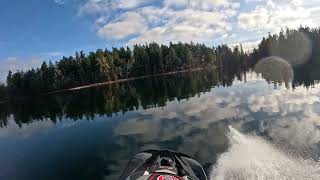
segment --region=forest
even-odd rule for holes
[[[96,83],[149,75],[203,67],[208,67],[219,68],[221,72],[228,74],[232,74],[246,71],[254,67],[262,58],[273,56],[278,56],[288,61],[293,67],[296,75],[293,83],[299,85],[306,83],[310,86],[319,76],[315,67],[320,66],[320,62],[318,60],[320,56],[320,28],[301,27],[297,29],[286,29],[277,34],[270,34],[262,39],[258,46],[250,51],[244,52],[241,44],[232,48],[226,45],[220,45],[216,47],[208,47],[204,44],[182,43],[163,45],[153,43],[142,45],[135,45],[131,48],[127,47],[115,48],[102,50],[102,49],[86,54],[82,51],[75,53],[75,56],[66,57],[54,62],[43,61],[41,67],[32,69],[26,71],[8,72],[6,85],[0,85],[0,99],[13,95],[37,94],[42,93]],[[297,58],[302,57],[307,59],[302,63]],[[311,82],[304,82],[307,78]]]
[[[132,50],[128,47],[114,48],[111,51],[99,49],[95,52],[91,52],[87,55],[82,51],[75,53],[75,56],[65,57],[54,63],[44,61],[40,68],[32,69],[27,71],[9,72],[7,78],[7,87],[2,86],[2,92],[7,88],[8,93],[15,94],[38,93],[90,84],[146,75],[150,75],[202,67],[213,67],[224,66],[226,71],[232,71],[242,64],[246,56],[241,47],[236,47],[232,50],[226,45],[219,46],[216,48],[211,48],[207,47],[203,44],[184,44],[182,43],[166,45],[160,45],[156,43],[151,43],[147,45],[135,45]]]

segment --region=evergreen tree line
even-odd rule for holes
[[[200,67],[206,67],[221,66],[225,67],[226,72],[235,70],[244,60],[247,55],[243,51],[241,47],[236,47],[232,49],[226,45],[219,46],[216,48],[210,48],[202,44],[186,44],[180,43],[167,45],[160,45],[156,43],[151,43],[147,45],[135,45],[132,50],[128,47],[114,48],[111,50],[105,50],[99,49],[95,52],[90,52],[87,56],[82,50],[80,53],[76,52],[75,56],[65,57],[55,63],[49,62],[43,62],[40,68],[31,69],[26,71],[9,72],[7,78],[7,86],[8,92],[16,94],[21,92],[26,93],[34,93],[45,92],[59,89],[68,88],[95,83],[115,80],[146,75],[150,75],[168,72],[190,69]],[[6,87],[0,87],[0,91]]]
[[[257,48],[253,49],[253,52],[249,54],[251,55],[252,65],[254,65],[260,60],[267,57],[273,56],[277,56],[282,58],[287,61],[294,66],[303,65],[307,61],[309,62],[316,59],[316,57],[320,52],[317,51],[320,45],[320,29],[317,28],[301,27],[297,29],[290,29],[288,28],[285,30],[282,29],[279,34],[271,34],[269,33],[267,37],[263,37]],[[312,54],[308,54],[312,52]]]
[[[252,68],[261,60],[267,57],[275,56],[283,59],[289,63],[293,69],[294,78],[292,79],[292,83],[293,87],[302,85],[308,87],[313,85],[320,80],[320,70],[319,72],[320,64],[320,28],[312,28],[299,26],[301,27],[297,29],[282,29],[280,33],[273,35],[269,33],[268,37],[262,39],[257,48],[253,49],[249,56],[250,56],[247,63],[248,67]]]
[[[138,76],[155,74],[201,67],[214,66],[219,67],[223,73],[229,74],[242,72],[254,67],[260,60],[266,57],[275,56],[281,57],[293,65],[295,73],[294,85],[301,85],[305,83],[309,86],[313,84],[315,80],[320,78],[320,74],[317,69],[320,65],[320,28],[301,27],[297,29],[286,29],[277,34],[270,34],[259,43],[258,47],[249,52],[244,52],[241,45],[231,48],[226,45],[222,45],[215,47],[208,47],[203,44],[195,44],[191,43],[187,44],[181,43],[174,44],[170,43],[169,46],[152,43],[144,45],[135,45],[132,49],[128,47],[114,48],[111,50],[105,50],[99,49],[86,55],[83,51],[75,53],[75,56],[65,57],[55,63],[49,62],[43,62],[40,68],[31,69],[26,71],[9,72],[7,78],[7,86],[1,85],[0,92],[3,97],[9,94],[46,92],[59,89],[68,88],[95,83],[128,78]]]

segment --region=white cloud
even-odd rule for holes
[[[88,14],[103,13],[107,13],[107,14],[114,10],[119,9],[130,9],[138,7],[141,5],[146,4],[151,1],[143,0],[89,0],[81,6],[79,10],[78,14],[82,15],[83,14]]]
[[[97,0],[88,0],[86,3],[81,6],[78,13],[81,15],[82,14],[91,14],[105,12],[109,12],[107,11],[117,7],[116,3],[111,1]]]
[[[214,12],[203,11],[191,9],[185,9],[177,11],[170,9],[165,9],[155,10],[149,7],[141,9],[140,13],[145,17],[150,14],[149,20],[148,18],[149,23],[159,22],[162,25],[149,28],[149,29],[139,36],[130,40],[128,44],[145,43],[153,41],[166,44],[170,41],[175,42],[181,41],[182,42],[192,42],[190,41],[198,42],[207,43],[215,37],[227,36],[231,29],[231,24],[227,22],[225,18],[225,14]]]
[[[201,10],[212,10],[218,7],[225,6],[223,7],[231,6],[231,2],[230,4],[229,0],[179,0],[175,1],[169,0],[164,0],[164,5],[167,7],[172,7],[185,8],[189,8]]]
[[[125,38],[131,35],[136,35],[141,33],[144,32],[147,27],[143,17],[139,14],[134,12],[129,12],[123,15],[118,19],[113,22],[111,22],[100,28],[98,32],[99,36],[108,39],[115,39],[117,40]]]
[[[51,52],[41,53],[45,56],[49,56],[51,57],[62,56],[63,54],[63,53],[58,51],[55,51]]]
[[[247,13],[241,13],[239,17],[239,24],[241,28],[248,29],[252,29],[261,27],[262,29],[262,24],[264,25],[268,23],[269,19],[268,10],[264,8],[260,7],[262,8],[255,9],[254,11]]]
[[[273,0],[266,0],[264,1],[259,1],[262,3],[258,5],[252,10],[247,12],[241,12],[238,18],[239,27],[248,31],[253,30],[261,30],[273,32],[278,32],[282,28],[287,27],[292,28],[296,28],[302,25],[306,25],[312,27],[318,26],[314,20],[314,16],[311,13],[310,9],[305,7],[304,1],[298,0],[281,0],[277,1]]]
[[[25,60],[20,59],[16,57],[9,57],[1,61],[0,62],[0,83],[4,83],[6,82],[6,78],[9,71],[15,72],[18,70],[27,70],[33,68],[39,67],[40,66],[42,62],[40,59],[36,58],[29,59]]]
[[[63,0],[54,0],[54,4],[55,3],[58,5],[64,5],[65,3],[65,1]]]
[[[143,0],[88,0],[79,8],[79,14],[94,14],[96,18],[95,25],[99,36],[105,39],[124,40],[126,44],[144,43],[153,41],[161,43],[175,42],[179,41],[188,42],[192,41],[202,43],[211,44],[214,42],[231,44],[238,44],[237,40],[243,43],[243,38],[248,39],[248,35],[252,39],[258,39],[270,32],[274,33],[285,27],[296,28],[302,25],[307,25],[315,28],[320,21],[320,3],[316,0],[305,1],[299,0],[246,0],[242,1],[236,0],[163,0],[159,2]],[[244,45],[250,50],[253,43],[249,42]]]
[[[229,0],[216,0],[194,1],[181,0],[179,1],[165,1],[159,6],[149,5],[153,1],[133,0],[128,1],[120,0],[115,1],[97,0],[88,0],[79,10],[79,14],[97,14],[100,16],[95,22],[97,29],[97,34],[101,37],[105,39],[122,40],[128,38],[127,44],[131,45],[137,43],[146,43],[155,41],[160,43],[177,42],[177,41],[188,42],[192,41],[196,42],[209,43],[214,37],[227,38],[233,28],[227,18],[234,17],[237,13],[237,9],[239,9],[240,4]],[[113,11],[114,15],[110,15]],[[120,11],[116,10],[123,9]],[[177,9],[177,7],[182,7]]]
[[[245,0],[246,3],[259,2],[265,1],[263,0]]]
[[[144,4],[148,2],[147,0],[119,0],[118,5],[119,8],[124,9],[129,9],[137,7]]]
[[[236,46],[239,46],[240,48],[240,44],[241,44],[244,51],[246,52],[250,51],[249,52],[253,50],[255,48],[257,48],[260,41],[261,40],[250,40],[248,41],[243,41],[230,44],[227,45],[231,47],[232,47],[232,48]]]

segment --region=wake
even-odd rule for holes
[[[266,141],[259,137],[247,136],[240,133],[236,130],[229,126],[230,131],[228,135],[230,146],[227,152],[222,154],[219,158],[216,165],[213,169],[210,178],[212,180],[320,180],[320,164],[312,160],[305,160],[301,158],[293,158],[277,149]]]

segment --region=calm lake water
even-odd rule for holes
[[[227,76],[217,72],[192,72],[178,75],[140,80],[102,87],[89,89],[39,98],[32,98],[14,103],[0,105],[0,120],[1,124],[0,133],[0,179],[13,180],[30,180],[43,179],[50,180],[91,179],[117,179],[131,156],[140,151],[148,149],[170,149],[182,152],[192,156],[201,163],[209,174],[216,165],[221,154],[227,152],[230,147],[230,140],[228,139],[229,125],[244,135],[257,136],[264,141],[290,157],[308,159],[314,162],[318,161],[320,154],[320,84],[316,84],[306,87],[302,85],[294,88],[290,85],[268,83],[260,76],[252,72],[236,76]]]

